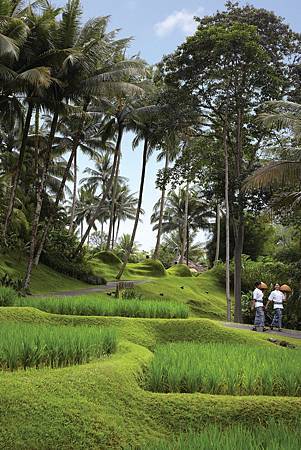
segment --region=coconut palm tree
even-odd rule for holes
[[[157,161],[165,160],[164,169],[164,176],[166,176],[170,163],[175,159],[179,152],[179,141],[176,136],[175,132],[168,132],[166,136],[161,144],[161,150],[157,157]],[[161,192],[160,207],[158,223],[156,243],[155,249],[153,255],[153,259],[158,259],[160,248],[160,244],[162,232],[162,226],[164,209],[166,192],[166,182],[165,180]]]
[[[128,220],[134,220],[136,215],[138,199],[135,196],[135,194],[131,193],[128,184],[118,183],[115,199],[115,204],[113,222],[112,243],[111,247],[114,248],[114,245],[117,241],[121,222]],[[145,212],[141,209],[140,213],[142,214]]]

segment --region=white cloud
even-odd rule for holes
[[[168,16],[163,20],[159,22],[154,25],[155,32],[159,37],[163,37],[172,33],[176,29],[182,31],[185,35],[189,35],[194,33],[197,27],[197,25],[194,20],[194,16],[199,15],[204,10],[200,7],[197,11],[191,12],[185,9],[179,11],[175,11]]]

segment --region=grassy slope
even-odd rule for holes
[[[42,264],[40,264],[37,268],[33,270],[31,285],[31,289],[32,293],[45,293],[55,291],[65,291],[74,289],[78,289],[90,287],[90,285],[70,277],[60,274],[48,267]],[[26,262],[24,258],[19,258],[8,255],[0,255],[0,276],[7,273],[14,278],[23,278],[26,268]]]
[[[121,342],[118,354],[105,361],[97,361],[86,365],[55,370],[43,369],[0,374],[0,442],[5,443],[5,449],[31,448],[36,449],[123,448],[130,444],[139,446],[158,437],[169,437],[189,428],[196,430],[209,423],[216,422],[225,425],[232,423],[264,423],[272,418],[280,420],[285,423],[297,421],[301,413],[301,398],[215,396],[202,394],[161,394],[146,392],[139,385],[139,375],[152,356],[151,352],[156,342],[163,342],[192,339],[201,341],[246,342],[251,346],[260,345],[271,346],[263,335],[255,335],[244,331],[226,329],[216,322],[206,319],[170,320],[114,318],[73,317],[52,315],[29,308],[0,308],[0,321],[15,321],[71,325],[84,324],[98,324],[104,326],[118,326]]]

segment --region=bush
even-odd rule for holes
[[[18,296],[15,290],[10,287],[0,286],[0,306],[6,307],[9,306],[13,306],[15,303],[18,297]]]
[[[264,281],[268,286],[272,287],[273,284],[277,282],[281,284],[285,283],[292,284],[293,282],[291,274],[291,268],[289,264],[274,260],[268,257],[262,257],[255,261],[251,260],[247,255],[242,255],[242,290],[245,292],[254,289],[254,284],[256,280]],[[225,263],[218,263],[212,270],[218,279],[220,283],[225,284]],[[234,264],[231,260],[230,271],[231,283],[233,287],[234,271]]]

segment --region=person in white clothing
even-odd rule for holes
[[[256,282],[255,285],[255,290],[253,291],[253,295],[252,308],[256,307],[255,308],[256,314],[255,312],[255,317],[253,331],[257,331],[257,327],[264,327],[264,326],[265,322],[264,306],[263,299],[263,292],[260,287],[261,286],[261,282]]]
[[[274,327],[278,327],[278,331],[281,331],[282,323],[282,319],[283,303],[286,299],[284,293],[280,291],[280,286],[277,282],[274,286],[274,290],[271,293],[268,298],[268,301],[266,307],[268,307],[269,303],[273,302],[273,306],[274,312],[273,320],[270,327],[272,331]]]

